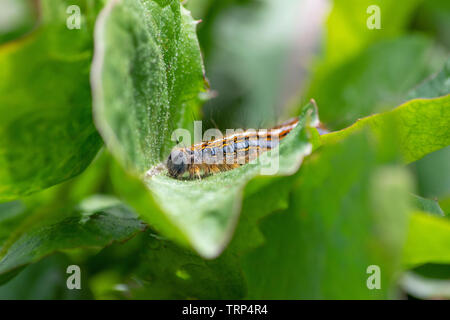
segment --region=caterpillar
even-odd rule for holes
[[[201,178],[216,173],[229,170],[234,169],[255,159],[262,153],[273,148],[293,129],[297,126],[299,120],[296,118],[270,129],[249,130],[239,133],[231,134],[218,139],[198,143],[189,147],[179,148],[174,148],[166,161],[166,166],[171,177],[178,179],[184,179],[186,175],[188,179]]]

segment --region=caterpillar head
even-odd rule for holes
[[[179,178],[188,170],[188,166],[191,162],[191,155],[183,148],[178,148],[171,151],[166,163],[169,175],[175,178]]]

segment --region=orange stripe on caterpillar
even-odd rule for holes
[[[280,125],[267,130],[263,129],[255,130],[250,130],[225,136],[222,138],[199,143],[183,148],[175,148],[168,157],[166,164],[169,175],[177,179],[182,179],[186,175],[190,178],[206,176],[211,174],[236,168],[257,158],[260,154],[273,148],[293,129],[297,126],[298,122],[297,118],[288,121]]]

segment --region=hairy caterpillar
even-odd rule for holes
[[[203,142],[195,144],[189,147],[181,148],[175,148],[169,156],[166,162],[166,166],[171,177],[178,179],[182,179],[186,176],[191,179],[195,177],[200,178],[210,174],[233,169],[249,162],[257,158],[260,154],[273,148],[293,129],[297,126],[299,120],[296,118],[288,121],[280,125],[267,130],[263,129],[255,130],[250,130],[225,136],[222,138]]]

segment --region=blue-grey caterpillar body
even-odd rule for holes
[[[241,133],[237,133],[226,136],[222,138],[195,144],[189,147],[181,148],[175,148],[169,156],[166,162],[167,169],[170,176],[177,179],[182,179],[186,176],[191,179],[195,177],[201,178],[210,174],[234,169],[255,159],[262,153],[276,147],[281,140],[293,129],[298,125],[298,118],[294,118],[276,127],[266,130],[248,130]]]

